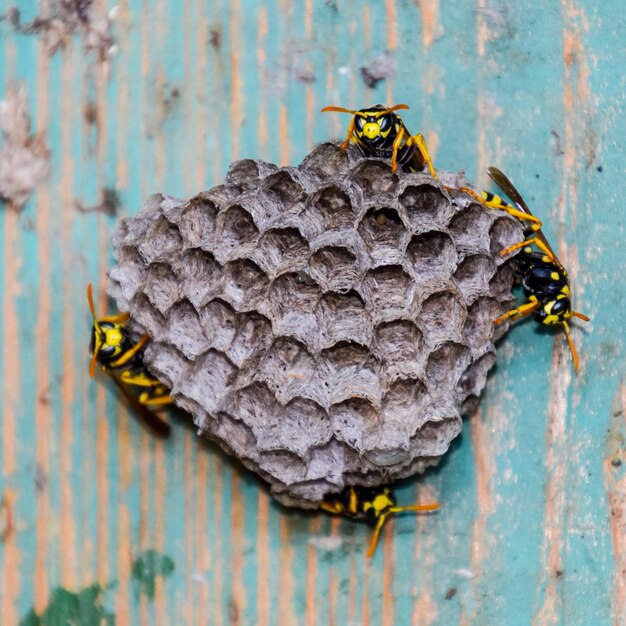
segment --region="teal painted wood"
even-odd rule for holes
[[[619,3],[566,0],[546,6],[525,0],[513,3],[387,0],[379,3],[250,0],[187,2],[130,0],[120,3],[114,29],[118,51],[107,78],[74,37],[66,51],[47,58],[37,37],[15,34],[6,22],[0,24],[0,86],[16,80],[26,84],[35,129],[45,129],[52,156],[52,176],[19,215],[5,208],[0,214],[3,337],[1,371],[3,524],[11,509],[11,524],[0,547],[2,624],[17,624],[33,608],[42,613],[58,586],[77,592],[99,582],[105,607],[120,624],[554,624],[583,625],[626,624],[626,529],[624,389],[624,221],[622,215],[626,17]],[[135,214],[147,196],[157,190],[184,197],[220,182],[232,158],[257,157],[296,164],[316,142],[344,134],[348,117],[317,113],[326,104],[357,106],[380,102],[407,102],[413,108],[403,116],[410,130],[425,132],[439,169],[465,168],[470,178],[487,185],[485,168],[493,163],[507,172],[545,223],[545,231],[572,274],[575,306],[592,316],[592,322],[573,334],[582,355],[582,371],[574,377],[564,337],[539,332],[531,321],[515,327],[500,347],[499,362],[480,406],[440,468],[397,489],[401,502],[437,498],[444,504],[437,516],[399,518],[388,528],[377,554],[368,562],[363,555],[370,530],[344,521],[284,510],[273,504],[257,482],[179,423],[170,442],[157,442],[141,431],[111,389],[87,379],[88,317],[84,291],[90,280],[98,286],[101,308],[105,270],[110,266],[113,217],[76,211],[73,200],[95,205],[104,187],[120,193],[122,215]],[[358,69],[387,48],[397,60],[396,75],[368,90]],[[18,1],[25,20],[38,14],[37,2]],[[175,569],[170,571],[149,550],[171,558]],[[113,4],[96,1],[94,11],[107,11]],[[149,592],[151,567],[156,581],[153,598]],[[85,109],[98,112],[90,123]]]

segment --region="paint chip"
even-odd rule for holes
[[[314,547],[320,550],[329,551],[335,551],[341,548],[343,544],[343,539],[338,536],[329,535],[327,536],[314,536],[309,538],[308,543]]]
[[[367,65],[360,68],[360,73],[365,85],[369,88],[375,88],[379,82],[391,77],[395,76],[396,70],[396,60],[392,51],[386,51],[374,56]]]
[[[7,90],[6,99],[0,102],[0,126],[4,138],[0,152],[0,197],[5,200],[14,208],[19,209],[25,204],[32,194],[36,186],[46,179],[49,173],[50,152],[42,132],[32,136],[30,129],[30,117],[28,111],[28,100],[25,85],[12,85]]]

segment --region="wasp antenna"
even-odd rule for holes
[[[590,321],[590,318],[587,316],[579,312],[572,311],[571,314],[574,317],[581,319],[586,322]]]
[[[91,283],[89,283],[87,287],[87,294],[89,305],[90,310],[92,314],[94,321],[96,320],[96,316],[94,303],[93,298],[93,288]]]
[[[370,544],[370,546],[366,554],[366,557],[371,557],[374,553],[376,549],[380,533],[383,526],[390,512],[386,512],[381,514],[376,525]]]
[[[321,112],[337,112],[348,113],[354,115],[358,112],[355,110],[350,110],[345,108],[332,106],[327,106],[323,108],[322,107]]]
[[[419,511],[419,512],[436,510],[440,508],[440,503],[430,503],[432,504],[418,505],[396,506],[390,508],[389,511],[393,513],[397,513],[407,511]]]
[[[387,109],[387,111],[392,112],[398,110],[409,110],[410,108],[408,105],[404,104],[397,104]]]
[[[579,367],[579,361],[576,349],[572,339],[570,330],[567,322],[563,322],[563,324],[566,334],[570,349],[572,354],[574,369],[575,372],[577,372]]]

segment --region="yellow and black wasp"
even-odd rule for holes
[[[150,374],[143,363],[143,352],[149,336],[143,335],[138,341],[134,341],[125,325],[130,315],[126,313],[96,319],[91,283],[87,289],[88,301],[93,320],[90,346],[91,360],[89,370],[90,376],[94,378],[96,363],[98,362],[120,390],[140,419],[159,437],[168,437],[170,430],[170,426],[146,407],[161,407],[172,402],[168,388]],[[129,389],[130,385],[141,390],[136,394]]]
[[[381,530],[388,517],[392,514],[407,511],[433,511],[440,507],[439,503],[420,505],[397,506],[395,497],[389,487],[372,488],[356,486],[350,486],[340,493],[326,498],[320,506],[324,510],[331,513],[345,516],[354,519],[363,519],[375,524],[374,533],[366,556],[371,557],[375,552]]]
[[[321,112],[342,112],[354,115],[349,125],[345,140],[340,147],[345,150],[350,142],[354,143],[360,150],[364,156],[387,159],[391,160],[392,171],[396,171],[399,165],[404,172],[421,172],[427,166],[433,178],[437,177],[423,134],[411,135],[402,120],[394,111],[401,110],[409,110],[408,104],[400,104],[389,107],[380,104],[359,110],[351,110],[339,107],[329,106],[323,108]]]
[[[520,306],[506,313],[495,320],[496,325],[508,319],[516,320],[534,313],[536,322],[550,326],[563,326],[573,358],[574,370],[578,371],[579,361],[576,349],[571,336],[569,321],[573,316],[588,322],[590,317],[572,310],[571,305],[569,280],[567,272],[555,253],[541,230],[541,222],[535,217],[526,233],[526,239],[499,252],[503,257],[519,249],[523,250],[515,257],[516,275],[525,290],[528,301]],[[488,172],[490,177],[514,203],[517,209],[513,209],[497,196],[484,191],[480,200],[489,206],[495,206],[498,202],[509,208],[498,206],[494,208],[502,208],[514,216],[521,211],[523,218],[534,217],[521,195],[504,173],[494,167],[489,167]],[[475,193],[470,190],[464,190],[476,197]]]

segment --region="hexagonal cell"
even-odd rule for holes
[[[449,226],[449,230],[456,245],[459,250],[464,251],[489,253],[489,245],[488,232],[491,226],[492,218],[485,208],[473,202],[466,208],[460,211],[451,220]]]
[[[315,368],[315,361],[306,348],[304,344],[291,337],[277,337],[268,350],[256,374],[260,381],[264,381],[273,391],[280,402],[284,404],[294,397],[295,393],[302,393],[306,388]]]
[[[373,430],[378,430],[378,421],[379,409],[362,398],[351,398],[332,406],[330,409],[331,421],[333,432],[336,438],[344,442],[350,447],[358,452],[362,451],[363,439],[365,435]]]
[[[275,433],[278,446],[284,449],[293,451],[301,457],[305,455],[310,448],[326,444],[333,434],[331,422],[326,412],[317,404],[311,400],[305,399],[295,399],[285,406]]]
[[[129,310],[129,302],[135,294],[143,285],[146,265],[136,248],[124,247],[119,255],[120,257],[118,264],[111,269],[108,274],[109,282],[109,289],[113,297],[117,299],[120,310],[125,311]]]
[[[150,360],[150,371],[157,376],[161,382],[171,388],[176,380],[178,380],[186,374],[190,365],[190,361],[179,351],[174,347],[168,344],[154,341],[150,341],[145,350],[145,358]]]
[[[308,244],[297,228],[284,228],[282,229],[272,229],[265,232],[260,239],[255,254],[255,258],[261,267],[265,269],[271,278],[286,271],[301,270],[305,269],[309,250]]]
[[[285,210],[291,209],[295,205],[302,202],[307,198],[303,188],[295,178],[296,174],[292,174],[288,169],[284,168],[268,176],[262,182],[262,188],[267,197],[280,206]]]
[[[136,311],[133,315],[133,321],[154,340],[161,340],[166,330],[166,322],[165,318],[150,302],[147,296],[141,293],[137,293],[132,299],[130,309]]]
[[[206,248],[212,246],[216,220],[218,209],[214,203],[199,196],[188,201],[183,209],[177,222],[178,227],[184,242],[185,247],[191,248],[196,247],[201,247]]]
[[[278,170],[277,166],[273,164],[258,160],[248,159],[244,159],[235,162],[230,165],[225,180],[227,184],[237,186],[243,190],[253,190],[257,188],[259,184],[259,179],[274,173]]]
[[[329,347],[341,341],[354,341],[358,343],[368,343],[370,332],[367,315],[365,313],[365,304],[356,290],[345,293],[328,292],[322,296],[316,311],[316,315],[321,333],[320,340],[320,346]]]
[[[212,298],[220,293],[223,287],[224,273],[223,267],[211,254],[200,249],[190,249],[177,262],[172,264],[174,271],[178,277],[181,290],[198,311]]]
[[[225,278],[223,292],[223,298],[233,305],[238,311],[251,310],[258,306],[259,300],[265,298],[269,285],[269,280],[263,271],[254,263],[247,259],[239,259],[225,264]]]
[[[425,409],[430,401],[430,396],[425,384],[418,377],[399,380],[392,384],[382,400],[382,422],[386,428],[401,431],[409,437],[413,436],[417,429],[423,425],[425,418]]]
[[[427,360],[426,374],[429,388],[432,390],[446,381],[447,384],[458,380],[469,364],[471,360],[471,354],[469,349],[461,344],[451,341],[445,343],[431,353]]]
[[[208,340],[204,333],[198,313],[188,301],[184,300],[177,303],[169,310],[167,318],[167,324],[163,336],[163,341],[167,340],[189,359],[194,359],[208,350],[210,345]]]
[[[508,302],[512,301],[511,292],[511,288],[515,279],[515,261],[514,258],[500,267],[489,283],[489,291],[493,296]]]
[[[398,265],[388,265],[379,267],[369,271],[363,280],[362,291],[364,297],[372,309],[372,315],[378,320],[387,320],[404,316],[409,317],[415,294],[415,286],[409,275],[405,273],[402,267]]]
[[[183,241],[179,231],[175,225],[164,218],[160,218],[150,227],[145,237],[138,247],[138,251],[145,262],[149,263],[165,261],[166,262],[175,255],[178,250],[182,247]]]
[[[326,360],[330,375],[326,377],[330,387],[330,404],[336,404],[350,398],[362,398],[379,407],[382,394],[380,386],[380,364],[369,352],[368,348],[353,341],[341,341],[322,351],[321,357]]]
[[[236,378],[238,370],[225,355],[215,350],[211,349],[194,361],[192,371],[186,376],[179,380],[175,388],[175,392],[193,400],[209,414],[214,415],[218,414],[223,401],[231,392],[231,387]]]
[[[231,258],[233,253],[242,254],[248,249],[255,245],[259,232],[250,214],[241,205],[234,205],[229,208],[218,216],[219,249],[216,249],[215,255],[222,261]]]
[[[448,340],[458,340],[461,336],[461,331],[467,316],[467,311],[464,304],[457,295],[448,291],[441,291],[431,295],[423,302],[418,319],[418,324],[424,335],[428,337],[428,341],[432,345]]]
[[[167,265],[160,263],[153,263],[147,269],[144,280],[144,292],[148,297],[152,305],[164,315],[170,307],[181,298],[177,278]]]
[[[200,322],[210,347],[220,351],[225,352],[231,344],[235,336],[237,326],[236,321],[237,313],[229,304],[219,299],[216,299],[209,302],[200,312]]]
[[[501,313],[501,307],[495,299],[489,298],[479,298],[468,310],[468,315],[463,328],[463,336],[465,341],[471,346],[477,348],[492,338],[494,331],[494,322]]]
[[[424,282],[436,279],[441,280],[451,275],[456,268],[457,254],[454,243],[448,234],[438,231],[429,231],[412,237],[407,247],[407,256],[414,278],[419,282]]]
[[[402,242],[405,236],[406,230],[396,210],[387,207],[370,209],[361,221],[357,230],[363,239],[368,253],[375,263],[380,262],[387,264],[399,262],[404,254]]]
[[[309,262],[310,275],[326,290],[344,293],[352,289],[357,278],[357,272],[356,257],[347,248],[329,246],[320,249],[311,256]]]
[[[321,294],[320,289],[316,282],[308,275],[304,272],[288,272],[277,277],[271,284],[269,296],[272,305],[272,309],[277,317],[281,317],[288,313],[300,311],[301,312],[310,312],[314,310],[317,305]]]
[[[500,252],[504,249],[523,240],[520,236],[519,229],[519,225],[512,219],[508,217],[500,217],[494,222],[489,231],[490,244],[489,249],[491,254],[495,257],[500,258]]]
[[[450,200],[444,196],[441,190],[431,184],[411,184],[406,186],[400,195],[399,202],[405,210],[411,225],[415,230],[421,231],[445,227],[450,219],[451,209],[445,210],[450,204]]]
[[[352,172],[352,180],[361,187],[366,197],[381,193],[390,193],[394,192],[397,186],[398,178],[396,174],[392,173],[390,165],[384,162],[366,159],[356,166]]]
[[[456,391],[462,404],[461,410],[464,415],[469,411],[474,410],[477,405],[477,401],[480,394],[486,383],[486,379],[489,372],[495,364],[496,360],[496,356],[493,351],[489,351],[472,363],[462,375],[458,381]]]
[[[250,313],[241,313],[236,316],[236,330],[234,338],[226,351],[226,353],[233,363],[240,367],[249,359],[259,353],[264,352],[272,342],[271,323],[267,318],[255,312]]]
[[[406,320],[399,320],[391,322],[387,322],[377,326],[374,333],[374,341],[372,347],[373,352],[385,365],[385,372],[387,380],[393,380],[397,378],[409,378],[418,374],[423,358],[422,333],[412,321]]]
[[[477,295],[481,295],[489,293],[489,283],[496,270],[496,264],[490,257],[483,255],[472,255],[467,257],[458,265],[457,270],[454,275],[454,279],[461,292],[467,301],[472,301]]]
[[[300,168],[308,170],[315,173],[323,178],[336,176],[349,171],[349,164],[348,155],[346,151],[340,149],[339,143],[327,142],[319,145],[310,153],[305,157],[300,166]]]
[[[352,207],[352,200],[346,191],[337,185],[332,185],[324,188],[319,191],[313,196],[307,209],[307,219],[311,221],[314,225],[316,232],[321,232],[353,226],[355,217]]]

